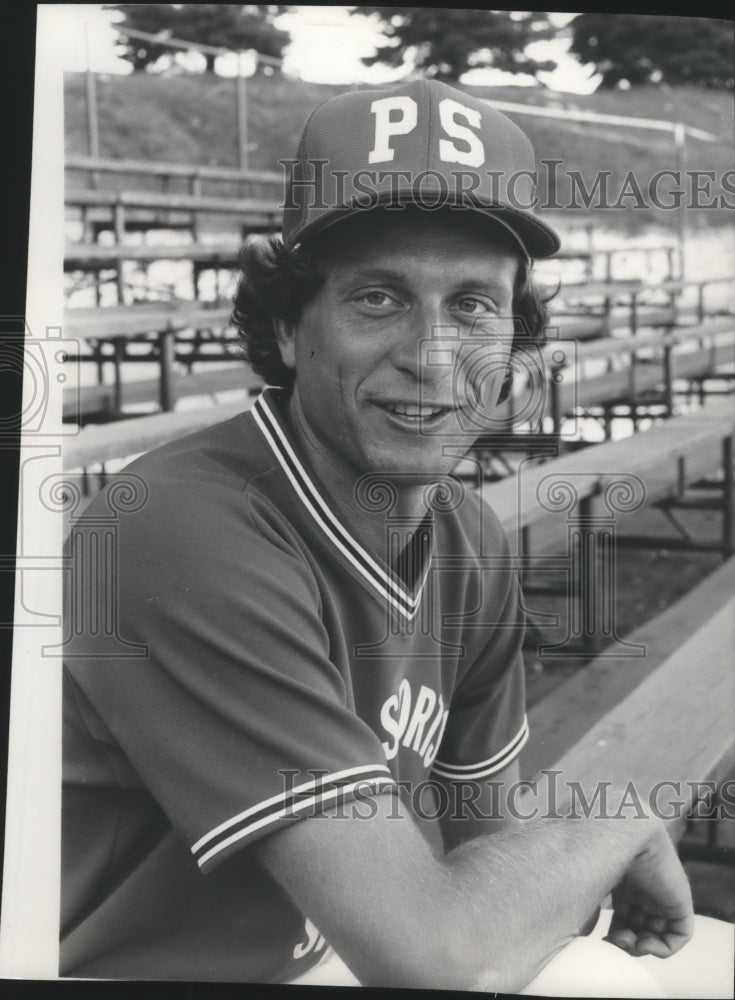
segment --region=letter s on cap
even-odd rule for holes
[[[441,139],[439,145],[439,155],[441,160],[445,162],[459,163],[467,166],[478,167],[485,163],[485,153],[482,141],[473,131],[457,122],[455,116],[459,115],[466,119],[469,124],[476,128],[481,128],[481,115],[479,111],[465,106],[460,103],[449,98],[444,98],[439,103],[439,111],[441,124],[445,133],[453,138],[461,140],[469,145],[470,149],[463,151],[457,148],[450,140]]]
[[[375,142],[373,150],[369,154],[368,163],[374,163],[392,161],[396,152],[389,145],[390,136],[407,134],[415,129],[417,122],[417,103],[411,98],[407,96],[396,96],[373,101],[370,110],[375,116]],[[390,121],[390,111],[397,111],[401,113],[401,117],[394,121]]]

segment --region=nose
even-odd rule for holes
[[[415,305],[408,314],[397,335],[391,351],[390,359],[396,369],[413,377],[437,384],[444,380],[451,380],[457,353],[460,332],[459,327],[448,322],[440,303],[424,302]]]

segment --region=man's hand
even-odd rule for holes
[[[654,834],[641,851],[635,856],[622,881],[613,892],[613,916],[606,940],[634,956],[651,955],[665,959],[680,950],[693,935],[694,917],[690,886],[675,849],[662,824],[658,824]]]

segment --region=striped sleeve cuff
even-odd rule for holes
[[[479,780],[501,771],[513,761],[527,741],[529,735],[528,718],[524,716],[520,730],[507,745],[488,759],[471,764],[457,765],[436,759],[433,768],[433,773],[444,778],[456,780]]]
[[[398,793],[398,787],[386,765],[364,765],[326,774],[290,788],[228,819],[200,838],[191,848],[200,870],[207,872],[230,853],[276,828],[284,821],[304,818],[319,813],[323,807],[330,807],[363,794]]]

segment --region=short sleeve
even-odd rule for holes
[[[433,770],[434,774],[446,779],[473,781],[483,780],[503,770],[516,758],[528,737],[528,725],[525,710],[525,679],[522,652],[525,618],[521,605],[518,580],[515,571],[507,570],[506,598],[489,640],[456,688],[450,707],[447,725]]]
[[[379,739],[354,711],[349,686],[330,658],[330,641],[320,616],[320,591],[299,538],[278,511],[260,494],[215,483],[152,480],[145,509],[120,516],[114,544],[114,570],[85,568],[90,579],[81,582],[79,566],[66,589],[66,620],[74,624],[80,613],[73,600],[114,580],[115,610],[110,619],[124,649],[145,648],[145,656],[123,656],[91,629],[80,630],[67,638],[67,681],[89,731],[111,761],[119,751],[189,846],[204,872],[242,846],[338,800],[395,789]],[[91,549],[89,519],[83,519],[71,535],[72,548]]]

